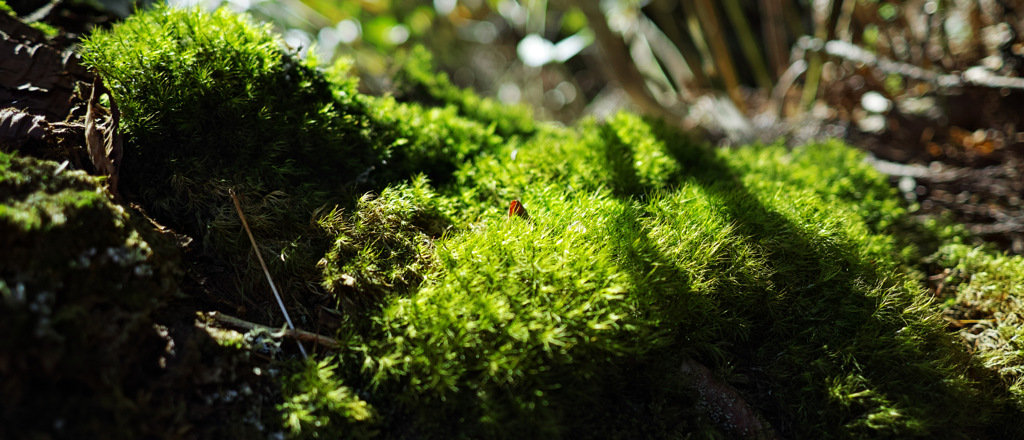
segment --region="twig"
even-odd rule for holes
[[[709,44],[713,55],[713,61],[726,89],[726,92],[737,108],[744,113],[746,109],[746,103],[740,93],[739,82],[732,57],[724,39],[717,37],[723,34],[722,27],[715,8],[715,4],[709,0],[696,1],[696,9]]]
[[[295,326],[293,324],[274,283],[256,242],[243,213],[238,199],[233,189],[229,191],[232,198],[239,216],[250,240],[257,257],[266,276],[274,295],[290,329],[295,330]],[[308,360],[308,356],[300,340],[296,340],[300,350],[304,358]]]
[[[794,47],[794,51],[824,52],[829,56],[852,62],[859,63],[876,68],[886,74],[895,74],[907,78],[929,83],[940,88],[971,86],[990,88],[1003,88],[1015,90],[1024,90],[1024,78],[1010,77],[996,75],[982,67],[972,67],[959,74],[950,74],[938,72],[903,62],[894,61],[872,53],[853,44],[838,40],[826,41],[810,37],[801,37]]]
[[[787,67],[785,56],[789,46],[787,42],[786,25],[781,0],[759,0],[758,5],[762,12],[761,17],[761,25],[764,38],[764,43],[769,62],[775,76],[782,75]]]
[[[211,319],[221,324],[232,327],[248,330],[256,330],[261,329],[269,331],[275,336],[279,335],[301,341],[313,342],[331,349],[338,349],[340,346],[338,342],[332,338],[307,331],[294,329],[281,331],[277,329],[259,324],[254,323],[235,317],[214,311],[205,314]]]

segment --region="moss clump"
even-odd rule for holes
[[[445,241],[438,253],[439,264],[436,277],[408,298],[393,298],[376,322],[379,333],[368,334],[364,370],[373,376],[373,385],[386,393],[396,393],[397,402],[415,414],[413,430],[488,437],[504,435],[552,437],[567,427],[561,416],[579,398],[589,398],[595,390],[592,377],[606,373],[616,360],[658,348],[657,339],[642,337],[651,330],[639,327],[628,293],[638,288],[614,260],[615,244],[607,239],[618,231],[614,213],[631,207],[598,195],[552,201],[552,212],[537,215],[535,224],[515,218],[498,222],[479,232],[463,234],[458,240]]]
[[[287,367],[275,421],[295,437],[315,437],[658,438],[743,436],[729,412],[703,384],[717,384],[749,405],[758,423],[786,438],[888,437],[1003,438],[1020,434],[1021,407],[1007,379],[981,367],[943,328],[923,289],[907,275],[920,253],[892,234],[911,224],[893,192],[854,150],[833,141],[793,149],[761,145],[726,151],[696,144],[665,125],[622,112],[602,124],[588,119],[571,128],[533,123],[452,87],[442,76],[429,75],[424,52],[415,52],[403,75],[414,90],[396,99],[360,97],[342,67],[323,73],[285,53],[266,29],[223,11],[212,14],[156,8],[90,38],[86,57],[106,75],[122,108],[129,137],[124,184],[152,212],[200,240],[204,250],[195,267],[210,259],[232,269],[209,289],[248,292],[263,282],[226,192],[233,187],[241,196],[250,223],[283,289],[304,306],[297,322],[311,323],[315,310],[346,317],[320,330],[335,330],[342,347],[336,356]],[[523,200],[533,219],[508,218],[504,210],[512,198]],[[218,298],[233,307],[262,304],[241,295]],[[381,189],[379,197],[354,197],[366,186]]]
[[[358,397],[352,389],[342,384],[344,380],[336,375],[337,363],[335,358],[328,357],[318,362],[308,362],[298,371],[289,371],[289,375],[284,381],[285,400],[278,408],[286,415],[283,423],[292,438],[322,438],[322,433],[329,433],[338,438],[351,438],[356,439],[373,438],[379,433],[375,423],[378,418],[374,408]]]
[[[0,432],[6,438],[84,436],[128,438],[145,433],[145,421],[168,416],[168,410],[154,407],[137,393],[147,388],[147,377],[155,368],[164,346],[153,329],[153,313],[176,289],[180,268],[175,262],[175,251],[162,237],[140,233],[132,216],[109,201],[97,180],[77,171],[58,171],[58,164],[0,153],[0,270],[0,326],[5,336],[0,339],[0,393],[5,401],[0,406]]]
[[[457,109],[460,115],[473,120],[495,125],[497,133],[507,137],[516,135],[529,136],[536,130],[536,124],[528,107],[507,105],[488,98],[483,98],[469,90],[464,90],[453,85],[445,74],[436,73],[431,54],[423,46],[416,46],[399,61],[401,67],[395,78],[399,92],[398,97],[404,100],[419,102],[430,107],[452,106]]]
[[[393,139],[383,160],[388,165],[381,167],[379,174],[384,181],[402,181],[422,173],[435,182],[446,183],[452,179],[452,175],[462,164],[481,153],[495,149],[506,140],[496,133],[495,125],[459,117],[456,106],[449,105],[442,108],[425,108],[415,103],[400,103],[390,98],[368,100],[371,117],[378,126],[378,134],[384,139]]]
[[[333,245],[320,262],[323,273],[323,287],[333,295],[333,308],[353,312],[362,312],[379,306],[386,297],[406,295],[416,290],[433,262],[433,240],[440,238],[451,226],[442,206],[425,179],[421,177],[409,184],[386,188],[378,197],[368,194],[360,199],[355,214],[348,219],[337,209],[321,219],[321,226],[336,237]]]
[[[131,199],[138,199],[156,219],[194,238],[202,252],[204,275],[217,292],[234,302],[254,305],[263,301],[251,293],[265,291],[265,282],[228,193],[237,192],[245,214],[278,285],[290,296],[319,291],[316,264],[335,239],[318,226],[314,213],[337,204],[343,209],[355,205],[358,190],[422,174],[445,182],[461,162],[500,143],[493,126],[457,116],[454,107],[442,110],[357,95],[355,80],[347,75],[344,61],[324,71],[284,50],[280,38],[245,17],[222,10],[212,13],[158,7],[133,16],[109,30],[93,33],[83,45],[83,59],[101,72],[122,110],[127,143],[122,170],[122,187]]]
[[[211,264],[239,268],[243,281],[235,293],[244,296],[263,281],[228,192],[237,191],[249,222],[282,286],[303,289],[323,249],[312,229],[311,211],[340,200],[377,159],[380,149],[363,105],[355,101],[354,83],[346,82],[339,71],[332,72],[336,80],[329,83],[324,73],[284,50],[280,38],[245,17],[221,10],[212,14],[161,7],[131,17],[111,30],[94,32],[83,45],[83,59],[100,71],[122,110],[127,143],[122,170],[122,187],[159,220],[195,238]]]
[[[589,133],[552,132],[564,142],[508,145],[460,170],[459,201],[508,197],[480,192],[489,186],[520,194],[534,221],[493,220],[437,243],[439,264],[423,287],[407,298],[394,297],[376,319],[377,328],[360,336],[360,356],[349,358],[350,365],[360,365],[375,391],[366,399],[383,413],[398,402],[401,416],[411,418],[410,432],[493,437],[597,437],[609,432],[669,437],[672,429],[731,433],[721,414],[705,413],[701,395],[679,368],[689,358],[710,366],[745,397],[777,432],[792,437],[901,436],[999,437],[1016,431],[1005,415],[1017,412],[999,380],[977,367],[943,330],[921,289],[901,273],[903,249],[885,230],[906,214],[880,176],[853,151],[837,143],[813,144],[794,150],[773,146],[753,146],[743,150],[714,150],[689,144],[659,125],[621,114],[606,125],[617,136],[594,140]],[[601,144],[615,142],[632,160],[623,164]],[[650,419],[678,419],[664,431],[650,428]],[[559,149],[586,151],[560,163]],[[644,143],[620,141],[632,133],[644,133]],[[563,172],[568,166],[585,172],[574,175]]]
[[[940,280],[942,304],[947,317],[955,327],[959,327],[958,334],[983,361],[985,366],[998,372],[1005,382],[1011,384],[1011,390],[1018,401],[1024,403],[1024,334],[1021,320],[1024,315],[1024,257],[998,254],[982,247],[971,247],[959,244],[951,244],[944,247],[932,257],[940,267],[947,268],[944,279]]]

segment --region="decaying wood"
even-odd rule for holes
[[[78,80],[90,81],[93,75],[81,65],[79,56],[69,49],[55,47],[47,42],[45,35],[16,18],[4,14],[0,14],[0,64],[0,102],[5,102],[4,106],[16,108],[33,114],[46,116],[52,121],[63,121],[71,109],[71,101],[74,96],[75,84]]]
[[[275,336],[285,337],[301,341],[312,342],[318,345],[334,350],[338,349],[341,345],[334,339],[329,337],[306,331],[297,329],[278,329],[254,323],[238,318],[218,312],[209,312],[205,315],[214,321],[223,325],[247,331],[261,329],[269,331]]]
[[[697,394],[700,400],[700,404],[708,413],[711,418],[723,428],[729,432],[732,438],[759,440],[767,440],[779,438],[773,429],[762,422],[753,409],[749,406],[736,389],[714,377],[713,373],[704,365],[692,359],[686,359],[681,366],[682,372],[692,378],[691,387]]]
[[[44,117],[36,116],[13,109],[9,108],[0,109],[0,140],[8,141],[18,141],[24,139],[31,139],[42,140],[51,130],[50,125]]]

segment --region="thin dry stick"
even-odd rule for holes
[[[279,334],[279,329],[277,329],[243,320],[239,318],[214,311],[206,314],[209,318],[223,325],[249,330],[263,329],[269,331],[275,335]],[[336,349],[340,347],[337,341],[329,337],[302,330],[286,330],[280,333],[280,336],[285,337],[292,338],[298,341],[308,341],[325,346],[330,349]]]
[[[233,189],[229,191],[234,203],[238,214],[250,240],[257,257],[266,276],[275,297],[280,308],[283,313],[289,328],[295,330],[294,326],[273,281],[268,269],[260,252],[258,246],[250,229],[241,208],[240,203]],[[308,360],[308,356],[303,346],[299,340],[296,341],[304,358]]]

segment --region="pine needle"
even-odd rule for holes
[[[262,256],[260,252],[257,244],[244,216],[240,203],[233,189],[229,191],[245,230],[250,240],[257,257],[266,276],[273,293],[290,329],[296,330],[284,305],[280,295]],[[297,340],[296,341],[304,358],[308,360],[308,356],[301,342]]]

